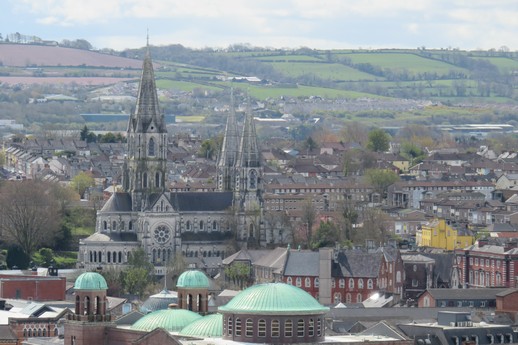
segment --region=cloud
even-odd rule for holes
[[[515,0],[365,0],[360,1],[344,0],[260,0],[227,0],[223,1],[205,0],[98,0],[81,1],[73,0],[11,0],[10,4],[16,8],[16,13],[21,16],[29,13],[39,25],[57,29],[67,25],[67,34],[73,34],[74,30],[80,30],[80,37],[90,35],[91,41],[104,42],[114,42],[118,48],[123,44],[130,46],[139,45],[140,39],[131,44],[131,40],[150,26],[152,36],[161,35],[171,43],[175,41],[188,46],[225,46],[238,42],[247,42],[257,45],[264,43],[269,46],[296,46],[314,44],[320,46],[335,43],[340,47],[377,46],[388,46],[395,43],[408,47],[422,46],[435,47],[455,46],[462,49],[489,48],[496,42],[504,46],[504,40],[511,49],[518,49],[515,37],[518,27],[518,6]]]

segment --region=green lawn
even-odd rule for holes
[[[176,116],[176,122],[182,122],[195,123],[202,122],[205,118],[205,116],[201,115],[194,115],[192,116]]]

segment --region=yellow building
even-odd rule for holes
[[[459,248],[464,248],[473,244],[474,242],[474,237],[469,229],[465,229],[455,228],[448,224],[446,220],[442,219],[435,219],[422,226],[421,235],[416,237],[418,246],[422,246],[445,249],[446,250],[453,250]]]

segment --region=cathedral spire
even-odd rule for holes
[[[238,168],[254,168],[260,167],[260,155],[258,147],[255,127],[253,115],[251,111],[250,104],[250,100],[248,100],[247,110],[245,116],[245,120],[242,133],[239,154],[237,165]]]
[[[153,193],[159,193],[166,190],[167,153],[168,143],[166,126],[163,114],[160,110],[152,62],[150,54],[149,39],[148,34],[146,50],[138,92],[135,110],[129,119],[127,135],[128,152],[123,167],[123,187],[124,191],[132,193],[132,207],[135,211],[144,209],[147,205],[147,198]]]
[[[143,63],[142,71],[138,93],[135,113],[131,116],[128,130],[138,132],[149,130],[149,126],[156,126],[156,129],[160,132],[165,131],[165,123],[164,116],[160,111],[156,87],[152,60],[150,55],[149,38],[148,34],[147,39],[146,53]]]
[[[222,146],[218,161],[218,189],[221,191],[229,191],[233,189],[234,171],[238,153],[238,146],[239,142],[235,112],[233,92],[233,88],[231,88],[230,103],[229,116],[228,114]]]

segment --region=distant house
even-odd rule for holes
[[[479,288],[477,289],[428,289],[418,297],[418,307],[463,307],[486,308],[496,308],[496,298],[497,294],[503,292],[506,288]]]

